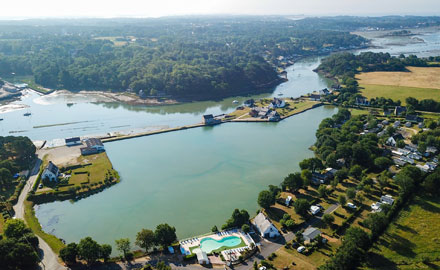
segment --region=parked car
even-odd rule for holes
[[[354,209],[355,209],[358,207],[352,203],[347,203],[347,207]]]
[[[43,188],[43,184],[39,184],[38,188],[41,188],[39,189]]]
[[[306,247],[305,246],[301,246],[297,248],[297,252],[302,253],[306,250]]]

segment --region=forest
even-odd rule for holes
[[[276,17],[229,17],[223,18],[213,17],[187,18],[133,19],[100,20],[92,19],[65,21],[54,20],[42,21],[35,20],[0,23],[0,76],[8,78],[13,74],[17,76],[31,76],[37,84],[53,89],[125,91],[131,89],[138,93],[141,89],[149,96],[169,96],[191,100],[214,98],[265,91],[282,82],[277,72],[277,67],[284,64],[282,58],[291,60],[306,56],[327,53],[342,49],[363,47],[368,42],[364,38],[342,31],[333,30],[305,29],[299,25],[297,21]]]

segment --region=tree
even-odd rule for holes
[[[21,238],[24,234],[29,233],[31,232],[29,228],[27,228],[23,220],[19,219],[8,219],[5,224],[4,231],[4,235],[8,238],[13,238],[17,239]]]
[[[86,238],[81,239],[77,247],[78,247],[78,252],[79,258],[84,260],[86,261],[88,265],[92,265],[99,257],[100,259],[100,245],[90,237],[86,237]]]
[[[315,158],[304,159],[304,160],[299,163],[299,165],[302,170],[307,169],[312,170],[310,171],[314,172],[319,169],[323,169],[324,167],[321,160],[320,159],[315,157]]]
[[[273,205],[275,202],[275,198],[271,192],[266,190],[264,190],[260,192],[258,198],[258,203],[261,207],[265,209],[269,209],[271,205]]]
[[[155,240],[155,236],[153,231],[148,229],[142,229],[141,231],[137,233],[135,244],[142,248],[144,248],[147,253],[148,251],[148,250],[154,246]]]
[[[305,169],[301,171],[301,176],[303,180],[303,188],[306,189],[307,189],[309,185],[310,186],[311,181],[312,177],[312,174],[309,169]]]
[[[218,232],[218,229],[216,225],[214,225],[211,230],[213,232]]]
[[[341,206],[345,206],[346,202],[346,196],[342,194],[341,193],[338,197],[338,201]]]
[[[440,172],[437,171],[427,176],[424,182],[424,187],[427,192],[433,195],[440,194]]]
[[[308,211],[310,207],[310,203],[305,199],[299,199],[295,201],[293,205],[296,213],[297,213],[302,216],[306,216]]]
[[[350,168],[349,175],[353,177],[359,179],[362,174],[362,167],[358,165],[355,165]]]
[[[386,157],[376,157],[378,158],[374,159],[374,165],[381,171],[386,169],[390,166],[391,166],[393,162],[388,158]]]
[[[325,197],[327,193],[327,189],[325,185],[320,185],[318,189],[318,193],[320,198],[321,198]]]
[[[225,223],[222,227],[223,231],[225,229],[229,229],[235,227],[240,227],[244,224],[248,223],[250,217],[248,212],[246,210],[242,209],[243,210],[235,209],[232,214],[231,218],[226,221],[226,225]]]
[[[72,264],[76,263],[76,259],[78,255],[78,247],[76,243],[69,243],[67,246],[61,249],[59,255],[62,260],[67,264]]]
[[[100,257],[105,261],[103,262],[107,262],[107,261],[110,257],[112,251],[112,247],[110,245],[106,244],[102,244],[100,250]]]
[[[300,173],[292,173],[294,174],[290,174],[286,177],[285,178],[282,184],[282,185],[284,189],[287,187],[291,193],[295,192],[302,187],[303,187],[303,178],[302,178]]]
[[[348,199],[354,199],[356,195],[356,190],[353,188],[348,188],[346,191],[346,195]]]
[[[127,238],[120,238],[122,239],[115,240],[116,245],[116,249],[121,252],[122,252],[125,259],[127,256],[127,254],[130,250],[130,240]]]
[[[250,231],[250,226],[247,224],[243,224],[243,226],[241,228],[244,233],[249,233]]]
[[[293,230],[295,225],[295,221],[292,219],[290,218],[286,220],[285,223],[285,227],[289,230]]]
[[[162,261],[159,261],[156,266],[156,269],[159,270],[171,270],[172,268],[168,265],[164,264],[166,263]]]
[[[156,228],[154,235],[155,233],[155,241],[156,243],[164,248],[172,244],[177,239],[175,226],[173,227],[165,223],[166,224],[159,224]]]
[[[395,178],[395,182],[399,187],[399,192],[405,196],[409,194],[413,190],[414,186],[415,186],[414,181],[411,177],[405,174],[400,173],[398,174],[397,174]]]
[[[331,214],[324,214],[322,218],[323,222],[328,226],[331,226],[333,223],[335,219],[333,215]]]
[[[342,182],[344,180],[348,177],[348,172],[346,168],[343,168],[339,170],[335,173],[335,178],[338,182]]]
[[[378,236],[385,228],[388,223],[388,221],[386,216],[383,212],[379,212],[377,213],[373,213],[368,215],[368,216],[364,222],[367,228],[371,230],[373,236]]]
[[[33,248],[29,244],[18,242],[13,239],[0,239],[0,265],[2,269],[9,270],[32,269],[36,269],[38,266],[39,258],[37,254]]]

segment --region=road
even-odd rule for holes
[[[41,268],[47,270],[66,270],[67,268],[61,265],[58,260],[58,257],[52,250],[49,246],[42,238],[38,237],[39,241],[40,254],[39,254],[42,259],[41,264]],[[31,191],[33,185],[38,175],[41,162],[41,158],[40,160],[39,157],[33,169],[31,170],[29,179],[28,180],[20,195],[16,205],[14,205],[15,217],[24,220],[24,202],[26,199],[28,192]]]

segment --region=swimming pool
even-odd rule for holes
[[[235,236],[230,236],[223,238],[220,240],[216,240],[212,238],[205,238],[200,241],[200,249],[207,253],[211,253],[214,250],[218,249],[222,247],[234,247],[239,245],[242,241],[243,240],[239,237]]]

